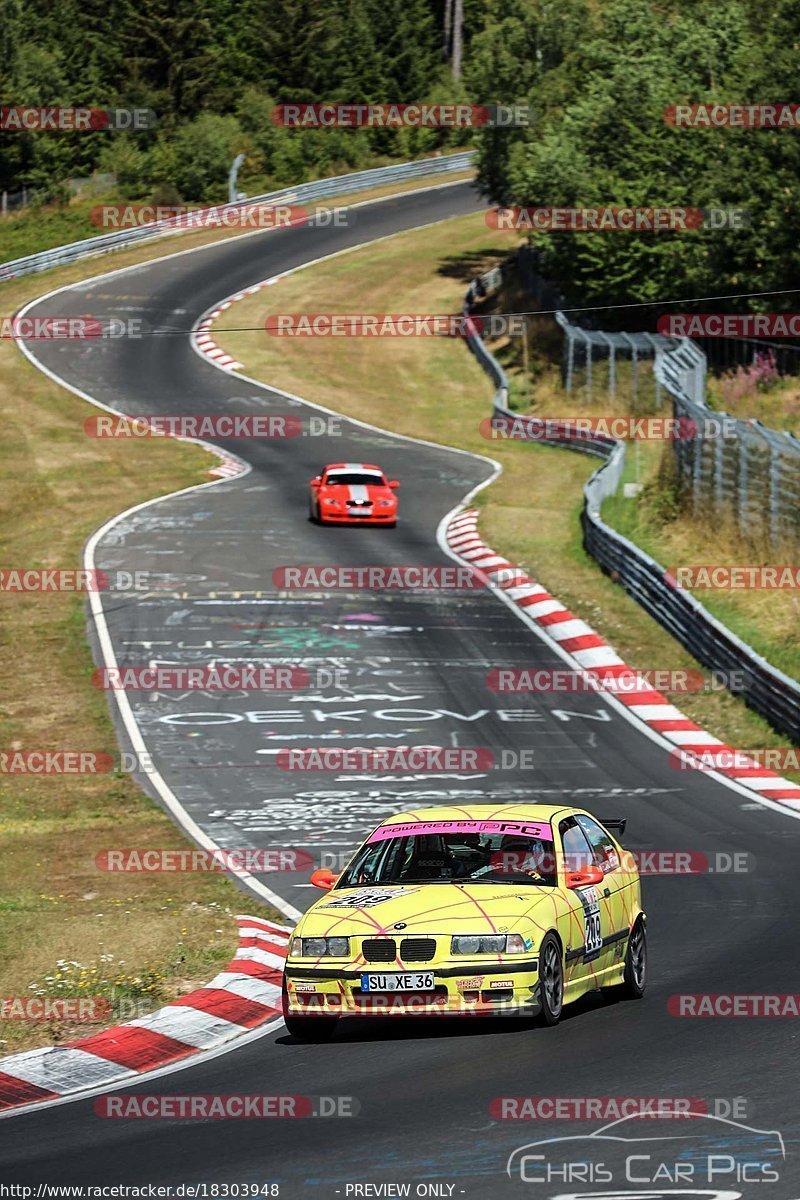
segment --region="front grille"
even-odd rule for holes
[[[428,962],[434,958],[436,950],[436,944],[434,938],[404,938],[400,944],[400,957],[403,962]]]
[[[364,501],[348,500],[346,503],[348,507],[352,508],[365,507],[371,507],[372,502],[368,500]]]
[[[367,962],[380,962],[384,963],[393,962],[397,955],[395,939],[367,939],[362,942],[362,951],[364,958]]]

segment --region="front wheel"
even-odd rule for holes
[[[338,1017],[322,1016],[306,1016],[294,1015],[289,1012],[288,993],[286,982],[284,977],[282,988],[282,1007],[284,1023],[289,1034],[300,1041],[308,1043],[316,1043],[327,1042],[334,1034],[338,1021]]]
[[[563,964],[560,946],[553,934],[548,933],[542,943],[539,958],[539,986],[541,1009],[541,1019],[546,1026],[553,1026],[558,1023],[563,1008],[564,978]]]
[[[626,998],[639,999],[644,995],[647,979],[647,949],[646,932],[643,919],[640,915],[636,920],[630,934],[626,954],[622,989],[622,993]]]

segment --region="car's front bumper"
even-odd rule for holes
[[[338,968],[307,966],[298,961],[288,963],[285,969],[288,1010],[291,1015],[350,1016],[404,1016],[421,1015],[485,1016],[489,1015],[516,1016],[534,1015],[539,1011],[538,962],[530,960],[511,964],[451,965],[433,967],[417,963],[402,969],[407,973],[430,973],[433,977],[433,990],[388,993],[365,992],[362,987],[362,974],[398,973],[401,968],[394,966],[381,973],[374,965],[368,968]]]
[[[383,513],[374,513],[364,516],[352,516],[348,513],[326,511],[322,510],[319,517],[320,523],[327,524],[364,525],[377,524],[382,525],[396,521],[396,511],[387,511]]]

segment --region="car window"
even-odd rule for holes
[[[617,849],[609,834],[593,819],[583,815],[578,815],[577,819],[593,850],[596,864],[606,874],[618,868],[620,864]]]
[[[560,828],[566,871],[582,871],[596,864],[594,854],[586,837],[574,818],[561,823]]]
[[[554,887],[556,883],[554,848],[550,829],[540,824],[541,835],[525,831],[524,822],[517,833],[509,822],[501,832],[480,832],[480,822],[475,822],[475,832],[449,829],[445,823],[443,831],[423,834],[388,836],[364,845],[338,880],[337,889],[368,884],[445,883],[480,884],[505,884]]]
[[[327,485],[367,486],[365,485],[380,486],[385,485],[385,479],[381,474],[373,472],[334,472],[327,475],[325,481]]]
[[[399,842],[399,841],[388,841],[365,846],[346,874],[349,878],[349,885],[373,883],[393,878],[397,875]]]

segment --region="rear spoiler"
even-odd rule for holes
[[[599,819],[600,823],[610,831],[618,833],[620,837],[624,834],[627,822],[626,819],[609,819],[601,817]]]

